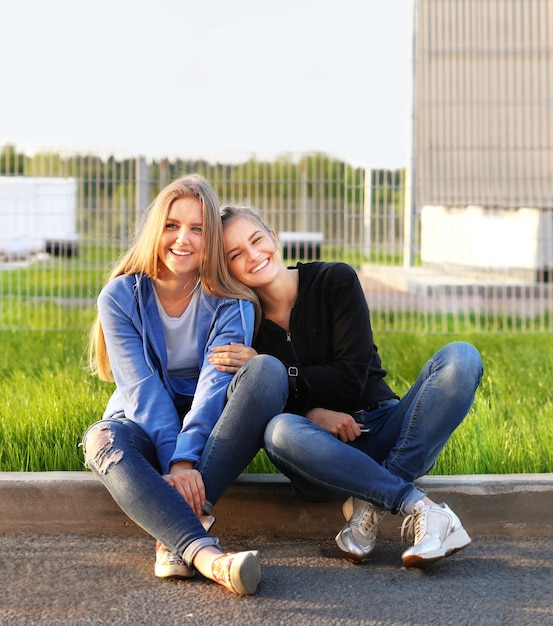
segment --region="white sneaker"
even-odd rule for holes
[[[163,544],[157,540],[156,547],[155,576],[161,578],[180,578],[178,579],[190,578],[194,576],[194,569],[190,568],[178,554],[173,553]],[[200,521],[205,530],[209,531],[216,519],[210,515],[201,515]]]
[[[155,576],[161,578],[180,578],[178,579],[190,578],[194,576],[194,570],[186,565],[183,559],[177,554],[172,552],[163,544],[157,540],[156,547]]]
[[[338,547],[356,561],[364,561],[372,551],[375,544],[379,526],[386,512],[373,504],[359,499],[350,497],[343,505],[342,510],[347,522],[335,538]]]
[[[460,520],[445,503],[438,505],[427,505],[422,501],[418,501],[413,507],[413,513],[404,519],[401,529],[402,540],[405,535],[414,541],[414,545],[402,554],[402,559],[404,567],[420,567],[450,555],[460,550],[470,544],[471,539],[461,524]]]

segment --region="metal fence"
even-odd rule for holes
[[[321,155],[290,156],[271,162],[261,162],[253,158],[233,164],[214,164],[198,160],[150,161],[140,157],[131,159],[101,158],[91,155],[44,154],[31,156],[17,153],[15,148],[5,147],[1,163],[0,192],[0,274],[2,281],[0,329],[35,329],[86,328],[93,312],[95,300],[110,266],[128,245],[140,214],[165,184],[183,174],[197,171],[208,179],[223,203],[238,203],[254,206],[281,237],[283,254],[288,261],[321,259],[346,261],[359,268],[369,257],[364,241],[364,217],[365,171]],[[373,219],[373,232],[380,232],[379,217]],[[374,256],[385,254],[383,241]],[[400,194],[401,190],[386,189],[386,195]]]
[[[380,331],[444,331],[547,332],[551,330],[553,255],[553,3],[549,0],[413,0],[413,59],[412,152],[406,167],[395,170],[353,166],[324,154],[286,155],[269,162],[237,155],[226,164],[194,159],[153,160],[51,152],[28,156],[7,145],[0,154],[0,274],[1,280],[0,329],[36,329],[87,328],[94,311],[94,303],[109,266],[128,245],[139,214],[166,183],[184,173],[197,172],[209,179],[222,203],[236,202],[256,207],[280,236],[285,260],[342,260],[357,268],[366,291],[375,327]]]
[[[23,200],[4,194],[0,208],[2,227],[0,235],[2,295],[0,302],[0,328],[53,330],[66,328],[87,329],[94,313],[95,300],[111,264],[127,246],[140,213],[166,183],[180,175],[194,171],[202,174],[212,183],[222,203],[237,202],[255,207],[280,236],[282,252],[289,264],[299,260],[341,260],[356,267],[367,293],[375,327],[382,331],[549,331],[549,311],[552,306],[547,282],[522,282],[505,275],[500,279],[489,274],[422,266],[417,243],[413,263],[407,262],[405,232],[405,208],[409,205],[405,172],[357,168],[322,155],[299,155],[266,163],[252,159],[234,164],[212,164],[203,161],[147,162],[144,158],[120,159],[78,155],[44,155],[20,159],[19,170],[5,171],[0,183],[25,182],[33,188]],[[67,184],[75,191],[73,208],[60,210],[59,206],[67,206]],[[58,213],[73,222],[59,226]],[[12,237],[16,225],[19,229],[14,247]],[[420,231],[420,218],[415,219],[415,229]]]

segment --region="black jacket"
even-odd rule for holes
[[[373,338],[367,302],[355,270],[345,263],[314,262],[305,264],[298,263],[299,277],[299,295],[290,316],[290,333],[264,317],[253,343],[258,352],[274,355],[289,368],[291,386],[286,411],[304,414],[311,408],[320,407],[352,414],[360,409],[369,408],[376,402],[397,397],[384,380],[386,373],[382,366]]]

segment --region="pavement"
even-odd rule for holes
[[[377,546],[368,561],[358,565],[342,557],[332,538],[342,525],[341,502],[318,504],[299,501],[293,494],[285,477],[270,475],[242,475],[214,508],[217,521],[213,531],[227,550],[259,548],[262,561],[262,581],[255,597],[239,598],[200,576],[184,581],[159,580],[153,575],[154,541],[120,511],[99,481],[90,472],[0,473],[0,622],[1,626],[110,624],[287,625],[472,625],[553,625],[553,474],[425,477],[418,482],[436,501],[445,501],[456,511],[473,540],[467,548],[422,570],[406,569],[401,566],[401,554],[408,546],[399,538],[400,517],[388,515],[383,522]]]
[[[430,311],[438,311],[455,315],[466,315],[469,311],[494,316],[499,319],[506,315],[516,315],[524,319],[534,319],[553,307],[553,287],[551,283],[531,282],[510,275],[504,272],[500,273],[469,271],[451,268],[446,273],[442,268],[385,266],[373,264],[365,264],[358,273],[372,312],[389,310],[397,312]]]

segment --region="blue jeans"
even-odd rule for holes
[[[206,491],[205,513],[211,513],[212,507],[263,446],[265,429],[270,420],[282,411],[287,399],[289,384],[286,368],[277,358],[267,355],[257,355],[240,368],[228,388],[229,399],[221,417],[216,424],[207,441],[199,463],[198,469],[202,475]]]
[[[483,373],[481,358],[476,348],[466,342],[453,342],[438,351],[425,365],[415,383],[402,399],[372,411],[364,411],[354,419],[371,430],[351,443],[345,443],[322,429],[305,417],[287,413],[276,416],[269,423],[265,433],[265,449],[272,462],[290,479],[295,490],[302,497],[317,500],[328,500],[346,496],[362,499],[394,513],[410,514],[413,504],[425,494],[414,485],[414,480],[430,470],[452,433],[462,421],[470,409]]]
[[[198,550],[208,545],[218,545],[218,540],[207,533],[190,507],[177,491],[162,478],[153,442],[136,423],[126,418],[103,419],[89,427],[83,438],[83,448],[86,464],[103,483],[121,509],[135,522],[191,565]],[[232,380],[228,390],[226,406],[208,440],[198,467],[203,476],[207,500],[206,513],[253,458],[263,444],[263,434],[269,420],[281,411],[286,401],[288,390],[288,377],[284,367],[276,358],[260,354],[242,367]]]

